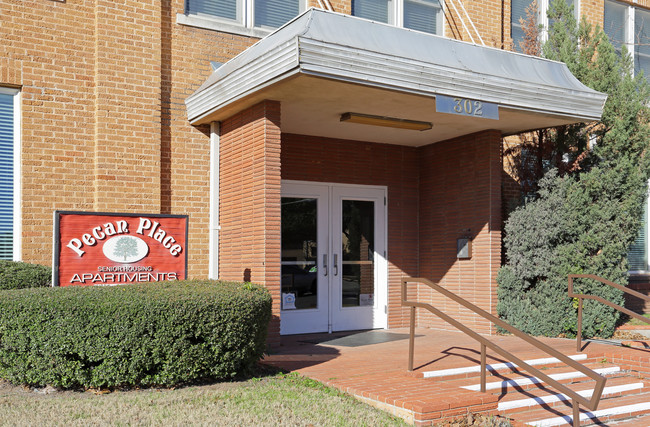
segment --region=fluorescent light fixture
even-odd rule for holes
[[[342,122],[346,122],[396,128],[422,131],[431,129],[433,126],[431,122],[418,121],[389,117],[348,112],[341,115],[340,120]]]

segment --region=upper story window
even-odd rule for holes
[[[513,50],[521,52],[521,44],[524,40],[525,35],[522,23],[527,20],[527,15],[526,11],[534,1],[532,0],[511,0],[511,37],[513,40]],[[552,0],[538,0],[535,16],[537,24],[541,26],[540,37],[540,42],[546,41],[548,35],[548,29],[551,23],[548,18],[547,13],[548,7]],[[574,15],[578,20],[579,14],[578,10],[579,2],[575,0],[566,0],[569,7],[573,7]]]
[[[620,52],[622,46],[626,45],[633,59],[635,74],[643,71],[646,78],[650,77],[650,11],[636,7],[612,1],[606,0],[604,7],[604,30],[613,46]]]
[[[352,0],[352,15],[376,21],[433,34],[443,35],[443,15],[440,0]]]
[[[648,257],[650,240],[648,237],[648,216],[650,200],[646,201],[643,225],[638,236],[628,252],[628,260],[630,273],[637,274],[649,273],[650,269],[648,263]]]
[[[185,7],[185,14],[176,16],[178,23],[212,29],[227,32],[262,37],[272,30],[281,26],[305,10],[306,0],[186,0]]]
[[[19,207],[18,196],[20,190],[16,187],[20,184],[19,173],[20,135],[19,90],[0,87],[0,259],[15,260],[20,260],[19,231]]]

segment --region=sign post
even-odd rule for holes
[[[142,282],[182,280],[187,278],[187,247],[188,215],[136,214],[54,211],[54,235],[53,286],[76,286],[128,284]]]

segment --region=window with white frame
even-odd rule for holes
[[[443,13],[440,0],[352,0],[352,15],[359,17],[415,30],[439,35],[443,35]]]
[[[648,257],[650,240],[648,234],[649,229],[648,224],[648,217],[650,200],[646,200],[643,224],[635,241],[632,245],[628,253],[628,257],[629,269],[631,274],[645,274],[650,273],[650,270],[648,262]]]
[[[650,11],[630,5],[608,0],[604,1],[604,30],[613,45],[619,53],[624,44],[627,48],[628,52],[632,55],[635,73],[643,72],[646,77],[650,76]]]
[[[237,30],[237,28],[270,30],[281,26],[304,11],[306,0],[185,0],[185,18],[181,17],[180,23],[201,26],[207,26],[214,29],[220,29],[230,32],[246,32]],[[210,25],[200,25],[206,22]],[[200,18],[193,21],[192,18]]]
[[[516,51],[521,51],[521,44],[524,40],[524,31],[522,21],[525,23],[527,19],[526,9],[533,3],[533,0],[511,0],[511,37],[513,41],[513,49]],[[537,0],[537,9],[536,14],[537,24],[541,26],[540,39],[541,43],[548,38],[548,29],[551,23],[548,18],[547,13],[548,8],[552,0]],[[579,16],[579,9],[578,11],[579,2],[575,0],[565,0],[569,7],[573,7],[574,16],[577,20]]]
[[[20,182],[19,175],[20,133],[20,113],[19,90],[0,87],[0,259],[20,260],[20,249],[19,242],[20,234],[18,226],[19,222],[19,215],[18,186]]]

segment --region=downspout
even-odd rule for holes
[[[219,233],[220,227],[219,222],[219,218],[220,168],[220,122],[211,122],[210,127],[210,193],[209,210],[210,214],[209,219],[209,279],[219,279]]]

